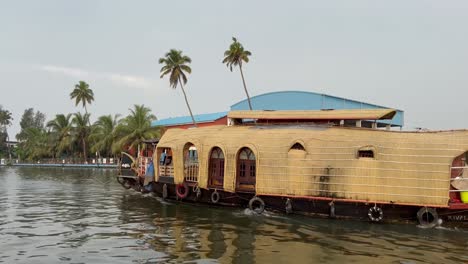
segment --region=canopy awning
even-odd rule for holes
[[[396,115],[396,110],[392,109],[354,109],[350,110],[300,110],[302,111],[292,110],[271,111],[265,110],[239,111],[232,111],[228,113],[228,118],[237,119],[254,119],[277,120],[386,120],[391,119]]]

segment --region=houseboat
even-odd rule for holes
[[[151,139],[149,140],[145,140],[141,143],[142,148],[138,147],[136,153],[132,153],[122,152],[118,167],[118,172],[117,181],[126,189],[132,188],[137,191],[144,192],[152,191],[153,184],[149,185],[150,182],[153,182],[154,177],[153,154],[160,139]]]
[[[154,192],[165,199],[171,199],[228,206],[245,206],[261,214],[265,208],[287,212],[333,218],[350,218],[376,222],[416,222],[425,227],[440,225],[468,228],[468,130],[432,131],[395,131],[387,127],[379,128],[376,120],[391,120],[397,111],[392,109],[359,109],[355,110],[283,111],[229,111],[227,124],[191,129],[168,129],[153,148],[154,169],[151,175],[136,173],[143,185],[151,185]],[[136,159],[130,166],[138,171]]]

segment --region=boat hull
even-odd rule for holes
[[[424,221],[421,225],[421,220],[418,216],[419,211],[424,211],[425,207],[393,204],[368,204],[360,202],[346,201],[332,201],[323,199],[323,197],[314,197],[302,198],[261,195],[259,198],[264,202],[266,210],[287,213],[306,215],[315,217],[337,219],[353,219],[363,221],[383,223],[403,223],[418,224],[424,227],[444,226],[444,227],[468,229],[468,209],[429,208],[426,210],[435,210],[437,214],[433,220],[434,215],[421,215]],[[188,186],[188,195],[182,199],[177,193],[175,184],[167,183],[159,183],[153,182],[151,190],[158,196],[165,199],[174,200],[190,203],[196,203],[215,206],[239,207],[248,208],[250,200],[257,196],[253,193],[234,193],[228,192],[218,189],[200,189],[198,196],[196,186]],[[214,192],[218,192],[219,200],[214,202],[212,197]],[[373,209],[375,207],[380,208],[381,214]]]

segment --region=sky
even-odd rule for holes
[[[468,128],[468,1],[402,1],[357,0],[327,1],[218,1],[135,1],[99,0],[88,1],[20,0],[0,1],[0,105],[13,113],[14,120],[9,132],[11,139],[19,132],[19,122],[24,110],[31,107],[46,114],[47,120],[53,119],[56,114],[78,112],[84,109],[75,106],[69,95],[80,79],[86,81],[95,94],[95,101],[88,108],[93,122],[100,115],[115,114],[127,115],[135,103],[147,105],[159,119],[188,114],[181,90],[171,90],[167,78],[160,79],[158,59],[173,47],[192,58],[192,73],[185,88],[194,114],[227,111],[231,105],[246,98],[238,70],[231,72],[222,64],[223,54],[235,36],[252,54],[250,62],[244,66],[245,77],[251,96],[273,91],[294,90],[324,93],[405,110],[405,128],[451,129]]]

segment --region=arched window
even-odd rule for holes
[[[223,152],[219,147],[214,147],[211,152],[210,154],[209,167],[209,186],[214,187],[221,188],[223,187],[224,179],[224,166],[225,160]]]
[[[245,147],[240,150],[238,155],[237,162],[237,188],[250,191],[255,191],[256,175],[256,158],[254,154],[250,148]]]
[[[357,157],[360,158],[371,158],[371,159],[375,158],[375,148],[372,146],[364,146],[366,147],[362,147],[358,150]]]
[[[184,148],[184,177],[187,182],[197,182],[198,180],[199,167],[198,158],[198,154],[197,149],[194,144],[190,143],[187,143]]]
[[[300,150],[305,151],[305,150],[304,146],[300,143],[296,142],[298,143],[296,143],[292,146],[291,146],[290,150]]]

